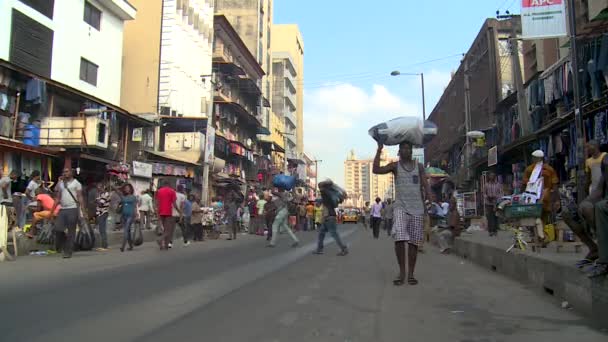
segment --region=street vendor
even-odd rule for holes
[[[555,170],[548,164],[544,161],[544,152],[541,150],[537,150],[532,153],[533,163],[525,169],[523,180],[523,195],[524,203],[542,203],[543,207],[541,221],[542,226],[538,227],[538,234],[541,239],[545,237],[543,229],[545,223],[549,222],[551,215],[559,209],[559,193],[558,191],[559,179]]]

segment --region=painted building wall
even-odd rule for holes
[[[202,80],[201,75],[211,75],[212,65],[213,9],[210,0],[194,0],[187,2],[172,0],[164,0],[162,23],[159,94],[159,112],[165,107],[169,107],[169,115],[189,117],[207,117],[208,104],[211,99],[211,86],[209,78]],[[177,8],[180,4],[187,7]]]
[[[147,113],[157,114],[158,107],[159,71],[161,30],[162,0],[129,0],[138,9],[137,20],[125,23],[123,50],[123,71],[121,93],[121,106],[130,112],[138,114]]]
[[[120,104],[121,86],[123,34],[124,20],[135,19],[136,9],[123,0],[89,0],[91,4],[102,11],[100,30],[95,29],[83,20],[85,0],[55,0],[53,19],[49,18],[17,0],[1,0],[0,5],[0,59],[9,60],[11,35],[12,11],[15,9],[54,31],[51,72],[51,79],[65,84],[116,105]],[[80,80],[80,65],[82,57],[98,65],[98,77],[96,86]],[[110,6],[120,11],[122,18],[115,12],[110,10]]]
[[[284,52],[289,54],[293,59],[297,75],[295,79],[296,93],[296,141],[296,146],[298,154],[302,154],[304,150],[304,133],[303,129],[304,101],[304,91],[303,87],[304,73],[304,43],[298,26],[294,24],[275,24],[272,28],[272,35],[271,42],[273,54]]]

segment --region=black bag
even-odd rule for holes
[[[95,245],[95,236],[93,232],[88,223],[84,218],[80,217],[79,220],[79,229],[76,235],[75,242],[75,246],[79,250],[84,251],[88,251],[93,249]]]
[[[51,223],[46,223],[48,224],[44,225],[37,237],[37,243],[45,245],[53,245],[54,243],[55,238],[54,229],[54,225]]]
[[[143,244],[143,234],[141,228],[141,224],[139,223],[135,223],[133,229],[131,233],[132,235],[132,242],[134,246],[139,246]]]

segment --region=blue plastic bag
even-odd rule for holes
[[[276,175],[273,179],[273,186],[288,191],[293,189],[295,185],[296,181],[295,177],[282,174],[278,175]]]

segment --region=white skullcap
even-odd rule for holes
[[[537,150],[533,152],[532,155],[534,157],[540,158],[544,158],[544,152],[541,150]]]

